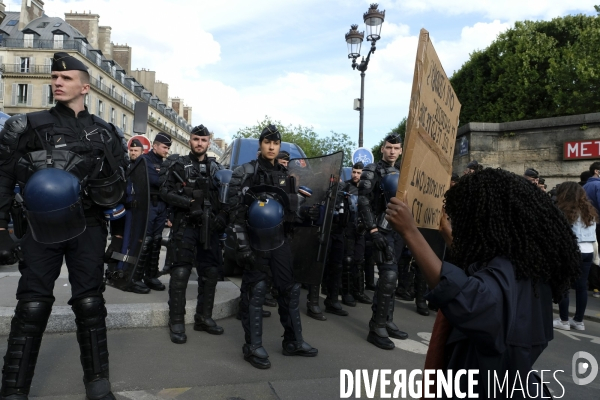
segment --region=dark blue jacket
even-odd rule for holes
[[[537,298],[530,280],[517,280],[511,261],[503,257],[497,257],[487,263],[471,264],[467,272],[447,262],[443,263],[440,282],[434,289],[427,294],[426,298],[439,305],[444,315],[452,325],[452,330],[446,343],[446,368],[455,371],[461,369],[479,369],[478,386],[479,398],[487,398],[487,377],[490,370],[492,381],[494,370],[501,382],[507,370],[511,389],[518,371],[525,387],[527,376],[537,359],[553,337],[552,295],[550,287],[545,284],[537,284]],[[534,395],[536,381],[529,380],[530,393]],[[466,390],[467,382],[464,378],[460,385]],[[519,398],[520,392],[516,391],[514,398]],[[506,398],[497,391],[498,398]]]
[[[160,169],[164,160],[163,158],[159,156],[152,150],[142,156],[146,158],[148,172],[148,176],[149,180],[150,190],[152,194],[158,194],[160,189],[159,180],[159,175]]]
[[[599,214],[600,212],[600,178],[594,177],[590,177],[587,181],[583,187],[589,199]]]

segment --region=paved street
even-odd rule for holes
[[[317,358],[284,357],[281,352],[281,339],[282,329],[275,314],[265,320],[264,344],[270,355],[273,368],[263,371],[255,369],[242,360],[243,333],[240,322],[233,317],[219,321],[226,330],[222,337],[194,331],[188,326],[188,343],[183,345],[171,344],[166,328],[129,329],[110,331],[109,340],[112,385],[118,399],[154,400],[159,399],[220,399],[225,400],[278,399],[284,400],[307,399],[335,399],[340,397],[340,369],[389,369],[393,370],[422,368],[434,316],[424,317],[414,313],[414,304],[397,301],[396,321],[411,335],[409,340],[396,342],[398,347],[392,351],[379,350],[366,342],[367,324],[370,314],[368,306],[362,305],[350,310],[350,317],[328,316],[328,322],[319,322],[304,316],[303,321],[305,339],[321,351]],[[47,400],[84,400],[78,345],[74,333],[45,335],[31,392],[32,398]],[[555,332],[555,338],[536,365],[536,369],[565,370],[556,375],[566,391],[565,399],[597,399],[600,392],[600,375],[589,386],[576,386],[571,378],[571,360],[576,351],[586,351],[600,360],[600,323],[586,321],[586,332]],[[4,354],[6,347],[6,336],[0,336],[0,353]],[[550,385],[557,397],[562,393],[562,388],[555,383]],[[590,297],[590,305],[600,300]],[[366,398],[363,388],[362,398]]]

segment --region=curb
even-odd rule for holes
[[[106,304],[108,314],[106,320],[107,330],[117,329],[159,327],[167,327],[169,317],[167,301],[159,303],[113,304]],[[237,313],[239,305],[239,288],[230,282],[219,282],[213,309],[213,319],[217,320],[229,317]],[[54,306],[45,332],[59,333],[76,331],[75,317],[70,306]],[[14,314],[14,307],[0,307],[0,335],[8,335],[10,332],[11,320]],[[186,324],[193,323],[196,306],[196,301],[188,299],[186,305],[186,315],[185,320]]]

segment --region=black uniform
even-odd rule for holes
[[[4,364],[0,396],[22,398],[28,394],[41,342],[54,300],[53,287],[65,259],[73,295],[69,301],[76,316],[77,333],[87,395],[97,399],[115,399],[110,391],[105,318],[107,313],[103,296],[104,257],[107,237],[107,225],[103,216],[104,208],[95,204],[91,193],[82,197],[86,226],[85,231],[72,239],[54,244],[43,244],[35,240],[29,228],[21,239],[22,257],[18,265],[21,275],[16,295],[18,302],[12,322]],[[34,159],[35,151],[46,150],[46,162],[38,163],[38,169],[51,168],[62,169],[89,177],[103,178],[122,173],[126,167],[127,147],[121,132],[111,124],[89,114],[87,109],[76,114],[61,102],[49,110],[11,117],[0,134],[0,227],[7,228],[16,181],[27,191],[27,182],[30,176],[24,168],[24,159]],[[83,157],[77,168],[61,163],[60,158],[66,154],[63,149]],[[2,240],[3,251],[7,242]],[[71,67],[68,61],[65,68]]]
[[[165,290],[165,286],[158,279],[158,268],[162,239],[162,235],[168,216],[167,205],[160,196],[159,172],[163,163],[163,158],[159,156],[152,150],[146,154],[142,155],[146,160],[148,168],[148,173],[150,189],[150,197],[151,201],[148,219],[148,225],[145,239],[140,257],[140,261],[144,274],[143,283],[151,289],[160,291]],[[163,132],[159,135],[167,136]]]
[[[222,255],[219,243],[219,234],[223,232],[211,228],[216,218],[223,218],[222,211],[212,179],[215,173],[222,168],[213,158],[205,156],[203,161],[199,161],[195,154],[191,153],[187,156],[173,155],[168,157],[163,164],[161,170],[161,196],[173,209],[173,222],[169,251],[170,269],[169,298],[169,321],[171,340],[175,343],[185,343],[187,339],[185,333],[185,316],[186,290],[192,267],[196,266],[198,278],[198,293],[194,329],[214,334],[223,334],[223,329],[211,318],[218,277],[218,269],[222,262]]]
[[[278,247],[269,251],[259,251],[250,249],[256,245],[250,238],[247,225],[249,207],[244,194],[249,188],[259,190],[265,198],[284,204],[288,202],[286,196],[292,199],[297,196],[292,178],[289,176],[286,168],[277,163],[273,164],[259,156],[258,159],[242,165],[235,169],[231,181],[231,210],[234,229],[237,239],[237,251],[240,262],[245,265],[241,289],[242,294],[241,307],[242,324],[245,332],[244,358],[257,368],[270,368],[267,351],[262,346],[262,308],[267,288],[267,276],[271,273],[274,289],[277,293],[278,309],[281,323],[284,328],[283,351],[285,355],[317,356],[317,351],[303,340],[299,306],[300,284],[295,282],[293,276],[293,262],[289,242],[292,226],[297,217],[296,211],[288,207],[285,211],[285,236],[270,238],[279,242]]]
[[[378,267],[379,279],[374,295],[372,308],[373,314],[369,324],[370,329],[368,340],[377,346],[386,349],[393,348],[394,344],[389,340],[389,336],[401,339],[406,339],[408,335],[400,331],[393,321],[393,315],[395,303],[394,294],[398,277],[397,255],[399,256],[404,246],[403,240],[397,232],[393,231],[385,219],[386,200],[381,184],[382,178],[389,174],[399,174],[399,168],[384,161],[380,161],[376,164],[369,164],[363,169],[360,181],[358,185],[359,191],[359,197],[358,206],[360,215],[366,228],[369,232],[376,228],[378,231],[371,233],[374,249],[374,257]]]

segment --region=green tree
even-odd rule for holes
[[[268,115],[263,120],[256,123],[256,125],[239,129],[233,138],[259,138],[261,132],[267,125],[271,124],[276,125],[282,136],[282,140],[286,142],[294,143],[299,146],[303,150],[307,157],[317,157],[326,154],[330,154],[341,150],[344,151],[344,166],[352,166],[351,160],[352,152],[356,145],[346,133],[338,133],[331,131],[329,136],[322,138],[316,133],[313,128],[300,125],[296,126],[289,125],[285,126],[279,121],[271,119]]]
[[[383,136],[379,143],[372,147],[371,151],[373,154],[375,163],[382,159],[381,147],[384,145],[385,139],[388,135],[393,134],[399,134],[403,142],[404,142],[406,131],[406,125],[407,119],[405,116],[398,125]],[[399,159],[401,159],[401,155]]]
[[[449,79],[462,105],[460,120],[462,124],[469,122],[501,122],[597,112],[600,107],[600,74],[597,67],[597,58],[600,51],[600,18],[583,15],[573,15],[546,21],[531,21],[517,22],[514,27],[501,34],[488,48],[472,53],[469,60]]]

